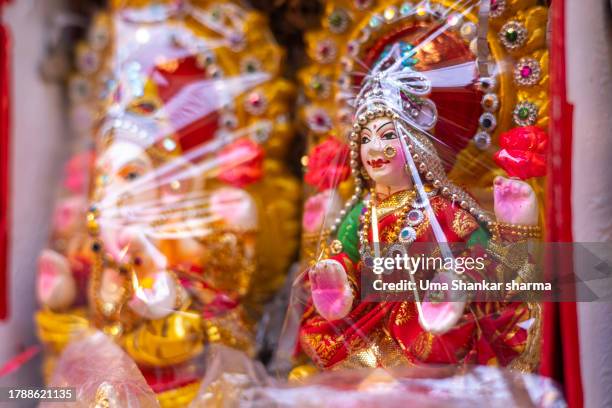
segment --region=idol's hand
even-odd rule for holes
[[[494,181],[494,209],[497,221],[504,223],[527,225],[537,225],[538,221],[538,212],[537,199],[535,193],[529,184],[523,181],[497,176]]]
[[[319,262],[309,270],[309,278],[311,286],[312,297],[315,308],[322,317],[328,320],[337,320],[343,318],[350,312],[354,297],[345,270],[339,262],[334,260],[324,260]]]

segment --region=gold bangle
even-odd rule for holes
[[[495,222],[492,222],[488,224],[495,236],[500,237],[503,235],[510,236],[518,238],[541,238],[541,229],[539,225],[529,225],[515,224]]]

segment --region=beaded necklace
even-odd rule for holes
[[[427,204],[416,198],[417,194],[415,190],[410,190],[397,193],[385,200],[381,204],[381,208],[391,208],[395,211],[399,206],[400,212],[395,223],[392,228],[391,232],[387,235],[389,243],[393,244],[398,241],[403,244],[410,244],[416,239],[417,235],[415,227],[422,223],[425,217],[422,210]],[[360,222],[359,236],[360,246],[360,252],[362,259],[368,259],[372,257],[372,249],[369,244],[368,239],[370,226],[372,222],[373,202],[374,192],[372,191],[369,199],[366,203],[366,211],[362,216]],[[426,194],[430,197],[435,195],[437,191],[433,190]],[[387,251],[383,251],[380,255],[384,256]]]

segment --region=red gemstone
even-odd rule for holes
[[[331,47],[328,45],[323,45],[321,46],[320,46],[319,50],[321,57],[325,58],[329,56],[331,51]]]
[[[491,4],[490,6],[491,10],[495,11],[497,8],[498,7],[497,0],[491,0]]]
[[[249,97],[249,102],[253,107],[257,107],[261,106],[262,102],[262,100],[261,96],[257,93],[252,93]]]
[[[322,115],[316,115],[314,119],[315,119],[315,123],[319,126],[323,126],[327,124],[326,118]]]
[[[520,71],[521,77],[526,78],[528,78],[532,73],[532,69],[528,66],[523,66]]]
[[[419,220],[420,216],[420,213],[417,211],[411,211],[408,213],[408,217],[410,221],[415,221]]]

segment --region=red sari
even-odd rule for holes
[[[306,308],[299,333],[299,348],[307,354],[317,366],[322,368],[359,367],[387,367],[424,364],[479,364],[507,366],[524,353],[528,338],[528,330],[518,325],[533,316],[527,303],[473,302],[467,304],[463,315],[453,329],[442,335],[434,335],[424,330],[419,323],[415,302],[365,302],[360,300],[360,276],[363,266],[361,261],[353,262],[346,252],[332,257],[343,265],[356,292],[351,312],[341,320],[329,321],[320,316],[311,304]],[[437,220],[449,242],[466,242],[481,227],[470,214],[441,196],[431,198],[431,205]],[[379,230],[382,243],[388,243],[389,235],[398,218],[399,210],[379,218]],[[436,242],[426,216],[424,221],[416,228],[417,234],[416,242]],[[491,273],[497,265],[489,264],[485,267]]]

